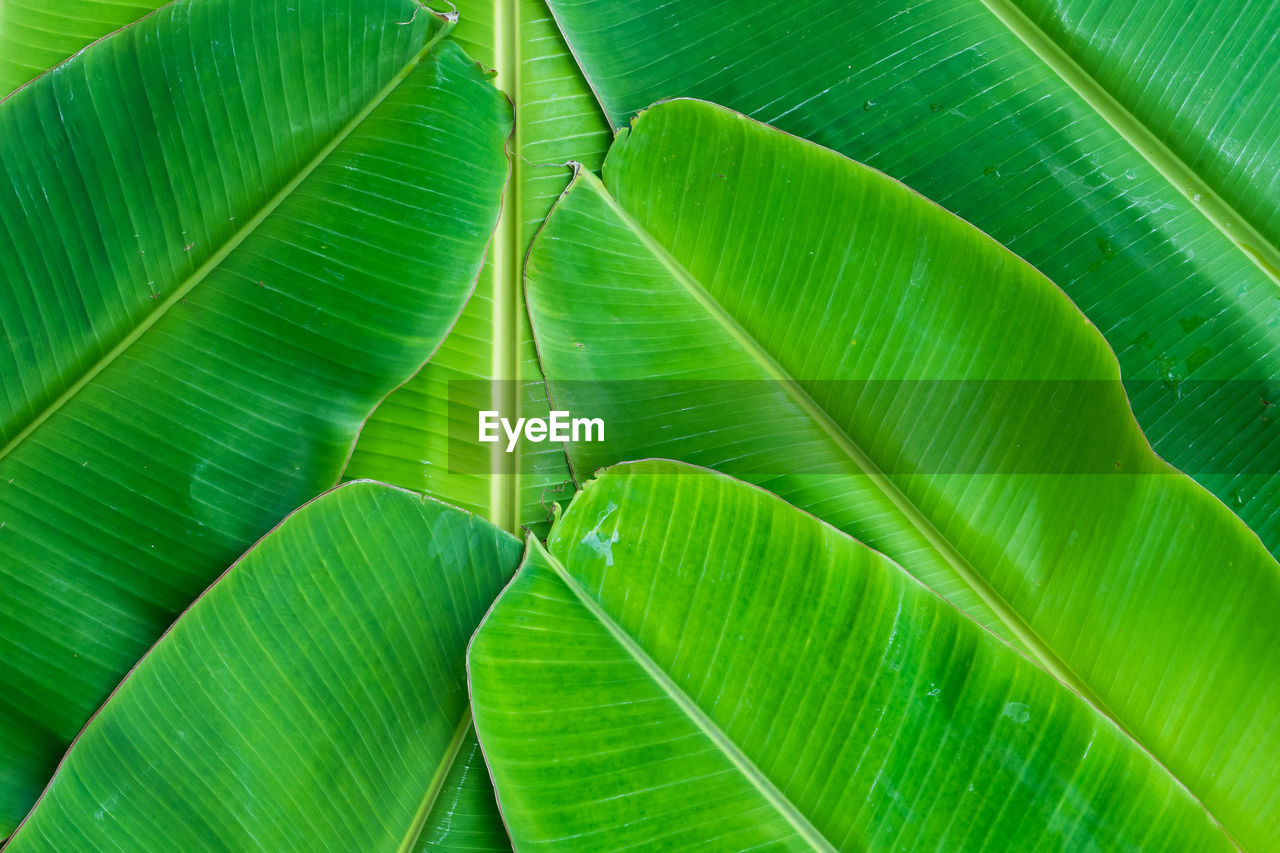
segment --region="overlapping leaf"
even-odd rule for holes
[[[132,0],[128,2],[113,0],[6,0],[0,7],[0,98],[100,38],[139,19],[163,4],[157,0]]]
[[[524,565],[479,629],[468,655],[475,719],[516,849],[597,850],[605,848],[857,850],[1234,849],[1197,801],[1109,720],[1049,676],[956,611],[882,556],[772,496],[727,477],[665,461],[620,465],[587,485],[552,531],[549,554],[531,540]]]
[[[616,141],[604,165],[604,183],[582,172],[561,199],[531,248],[526,272],[533,325],[555,405],[606,421],[609,441],[570,448],[576,470],[656,455],[710,466],[763,486],[875,547],[1098,703],[1179,776],[1242,843],[1268,850],[1280,825],[1271,781],[1280,770],[1280,665],[1270,651],[1280,640],[1280,569],[1251,532],[1217,500],[1154,456],[1130,414],[1112,354],[1096,331],[1052,284],[983,234],[877,172],[719,107],[680,99],[650,108]]]
[[[478,442],[476,412],[493,409],[510,418],[546,415],[547,399],[528,323],[520,280],[527,243],[567,181],[561,164],[572,159],[598,165],[610,137],[606,122],[566,48],[542,0],[473,0],[459,4],[460,22],[448,36],[496,73],[495,83],[517,104],[512,149],[512,174],[503,215],[474,296],[438,352],[417,376],[384,400],[362,430],[345,474],[347,478],[368,477],[421,491],[477,513],[512,531],[525,524],[545,534],[554,503],[569,498],[573,483],[560,445],[522,443],[513,454],[503,446]],[[423,839],[424,849],[450,845],[460,830],[468,833],[467,849],[499,849],[508,845],[482,756],[475,744],[456,767],[459,801],[467,817],[450,823],[453,835]]]
[[[370,477],[425,492],[487,516],[508,530],[529,524],[545,534],[553,503],[569,498],[572,483],[560,445],[523,443],[511,454],[503,446],[478,442],[477,412],[494,409],[509,418],[546,416],[547,401],[527,319],[520,277],[528,242],[568,180],[562,164],[572,159],[597,167],[612,134],[541,0],[472,0],[459,4],[460,23],[449,35],[483,63],[497,69],[496,83],[517,103],[512,152],[513,171],[505,213],[474,298],[434,359],[415,379],[386,400],[363,429],[346,476]]]
[[[291,510],[337,480],[359,427],[380,398],[415,372],[444,337],[471,291],[495,221],[507,168],[503,154],[510,108],[458,46],[439,42],[448,23],[408,0],[352,0],[315,7],[270,0],[176,2],[65,63],[0,103],[0,221],[0,318],[4,318],[0,355],[0,601],[0,833],[23,815],[66,745],[119,679],[171,621],[235,556]]]
[[[549,0],[566,38],[616,128],[659,98],[691,96],[722,104],[879,168],[983,229],[1057,282],[1105,335],[1117,353],[1138,420],[1159,453],[1210,489],[1251,525],[1274,553],[1280,553],[1280,385],[1280,126],[1272,117],[1274,93],[1280,89],[1280,5],[1252,1],[987,0],[723,2],[696,0]]]
[[[464,669],[464,651],[475,626],[514,569],[521,550],[519,541],[469,514],[391,487],[355,482],[326,495],[289,517],[211,587],[140,662],[77,740],[40,801],[7,848],[12,851],[227,849],[232,850],[408,850],[419,839],[457,838],[454,759],[467,748],[471,725]]]

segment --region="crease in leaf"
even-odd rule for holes
[[[378,408],[363,429],[344,478],[371,477],[426,492],[484,515],[512,532],[526,526],[545,534],[556,505],[572,491],[572,475],[559,446],[522,444],[510,455],[497,445],[478,443],[475,419],[479,410],[496,410],[509,417],[546,416],[548,405],[523,299],[522,266],[529,240],[567,181],[557,164],[576,159],[598,167],[611,137],[606,121],[567,50],[543,0],[465,0],[458,5],[460,21],[448,36],[497,73],[494,83],[518,106],[509,153],[512,169],[498,229],[477,289],[455,329],[431,364]]]
[[[84,372],[46,408],[25,425],[0,451],[0,460],[7,456],[31,434],[131,346],[161,318],[180,302],[252,234],[338,147],[398,86],[447,33],[452,20],[440,18],[444,25],[437,27],[421,50],[376,94],[304,165],[235,232],[193,272],[173,289],[171,293],[101,357]]]
[[[1077,94],[1084,100],[1162,176],[1194,205],[1215,228],[1258,266],[1276,285],[1280,287],[1280,250],[1252,225],[1248,218],[1239,212],[1189,166],[1153,132],[1124,107],[1103,85],[1079,65],[1011,0],[982,0],[983,5]]]
[[[435,805],[459,756],[466,737],[472,726],[472,716],[468,705],[451,741],[441,757],[435,773],[431,779],[418,810],[405,834],[403,841],[398,849],[400,853],[409,853],[417,847],[422,834],[426,829],[431,812]]]

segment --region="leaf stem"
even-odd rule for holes
[[[494,295],[493,302],[493,336],[491,406],[505,416],[519,416],[519,385],[520,373],[519,350],[521,298],[521,260],[522,248],[520,218],[522,170],[521,143],[519,25],[519,0],[497,0],[494,4],[494,61],[498,82],[514,105],[514,121],[509,147],[511,174],[494,239],[493,256]],[[520,449],[508,454],[500,442],[491,445],[490,507],[492,522],[505,531],[516,533],[519,523],[519,489]]]

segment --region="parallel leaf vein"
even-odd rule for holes
[[[672,276],[760,365],[767,374],[781,385],[798,405],[830,438],[923,536],[976,594],[1051,673],[1111,717],[1116,718],[1102,701],[1004,600],[970,564],[967,559],[932,523],[926,516],[803,388],[705,289],[660,243],[601,187],[600,195],[647,249],[668,269]],[[574,180],[599,181],[580,169]]]
[[[547,563],[578,600],[691,720],[725,755],[743,775],[779,812],[805,841],[815,850],[832,853],[837,850],[825,837],[726,734],[674,681],[568,572],[556,558],[531,541],[530,547],[542,551]]]
[[[0,451],[0,460],[4,459],[122,355],[213,271],[265,221],[400,84],[447,33],[449,26],[437,30],[418,54],[408,63],[346,124],[324,146],[297,174],[265,203],[246,224],[239,229],[150,313],[9,441]]]
[[[434,774],[416,814],[398,849],[398,853],[407,853],[417,847],[417,843],[452,768],[456,762],[466,736],[472,725],[472,713],[469,705],[464,712],[447,749]]]
[[[1191,169],[1149,128],[1135,116],[1042,30],[1009,0],[980,0],[1003,25],[1077,94],[1154,168],[1270,279],[1280,287],[1280,250],[1260,232],[1211,186]]]

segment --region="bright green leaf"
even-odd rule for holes
[[[1100,335],[1052,284],[991,239],[878,172],[719,107],[682,99],[651,107],[610,150],[601,181],[580,172],[532,246],[526,271],[532,320],[555,406],[605,419],[608,442],[570,447],[577,471],[648,456],[675,457],[759,484],[883,552],[975,618],[1025,649],[1052,672],[1107,711],[1187,784],[1241,841],[1263,851],[1280,843],[1280,802],[1273,796],[1280,760],[1280,568],[1246,527],[1207,492],[1154,456],[1132,418],[1113,356]]]
[[[1280,420],[1273,407],[1280,398],[1280,123],[1275,120],[1275,94],[1280,91],[1280,4],[1250,0],[1153,2],[1076,0],[864,0],[709,2],[702,0],[549,0],[566,37],[615,127],[660,97],[691,96],[722,104],[881,169],[984,230],[1058,283],[1105,335],[1117,353],[1138,420],[1159,453],[1207,487],[1250,524],[1274,553],[1280,553]]]
[[[67,744],[132,664],[218,572],[288,512],[337,480],[359,427],[379,400],[416,371],[441,341],[469,296],[496,218],[507,167],[503,149],[511,108],[456,45],[439,42],[447,23],[408,0],[349,0],[317,6],[273,0],[183,0],[97,44],[0,103],[0,281],[0,376],[0,682],[0,834],[9,831],[29,806]]]
[[[646,849],[947,850],[1234,849],[1197,801],[1113,723],[1040,669],[967,619],[881,555],[762,491],[714,473],[663,461],[618,466],[584,488],[552,532],[548,555],[534,540],[517,576],[482,623],[467,655],[475,722],[517,850]]]
[[[514,569],[521,551],[519,541],[469,514],[391,487],[358,482],[339,488],[291,515],[210,588],[139,663],[77,740],[40,801],[7,848],[11,851],[132,850],[407,851],[418,837],[446,835],[450,792],[457,787],[455,757],[468,757],[474,746],[464,668],[464,651],[474,628]]]

